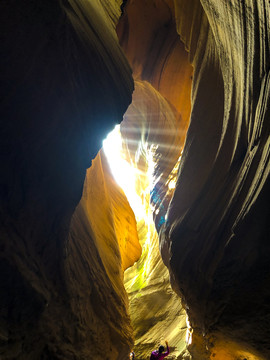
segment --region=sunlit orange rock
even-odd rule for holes
[[[112,282],[119,281],[116,285],[120,287],[122,283],[123,271],[130,267],[134,262],[138,260],[141,254],[141,247],[138,241],[138,236],[136,228],[136,222],[134,214],[130,206],[122,189],[118,186],[113,178],[108,164],[103,152],[101,151],[93,161],[91,167],[87,170],[82,197],[79,205],[84,211],[94,235],[94,243],[100,253],[104,252],[103,263]],[[119,279],[114,276],[116,270],[112,268],[113,264],[117,266],[119,273]],[[114,261],[111,259],[115,257]]]
[[[170,0],[164,1],[144,0],[128,1],[117,26],[117,31],[121,45],[131,65],[135,80],[145,80],[151,84],[154,88],[174,106],[181,116],[182,121],[180,130],[185,134],[188,127],[191,107],[191,89],[193,70],[188,58],[188,54],[183,43],[180,39],[176,29],[174,7],[173,1]]]
[[[84,1],[80,0],[23,2],[14,0],[0,3],[1,31],[1,98],[0,259],[0,359],[100,359],[125,360],[136,336],[137,359],[145,359],[158,342],[168,339],[172,349],[171,357],[196,360],[266,360],[270,358],[269,194],[269,100],[270,89],[269,68],[270,10],[268,1],[186,0],[114,0]],[[145,178],[137,181],[137,190],[147,204],[151,200],[159,242],[152,223],[150,242],[145,227],[146,219],[139,221],[137,236],[135,219],[123,193],[114,183],[103,155],[98,155],[85,179],[86,170],[96,156],[107,133],[119,122],[131,101],[132,86],[131,65],[136,83],[132,104],[126,114],[122,126],[128,158],[142,171],[149,171],[153,176],[153,184]],[[193,340],[185,354],[185,312],[180,303],[180,298],[189,317]],[[136,262],[127,272],[124,280],[130,297],[130,317],[123,282],[123,270]],[[130,66],[118,44],[115,27]],[[142,192],[151,185],[151,195]],[[159,248],[168,272],[159,257]],[[143,247],[141,260],[139,238]]]
[[[122,358],[133,345],[133,331],[130,325],[128,305],[128,301],[123,284],[123,277],[125,269],[139,259],[141,252],[141,247],[138,240],[135,217],[122,190],[116,184],[112,178],[104,155],[101,151],[93,162],[91,168],[87,171],[82,198],[73,215],[71,223],[67,250],[68,256],[65,265],[66,276],[69,280],[67,285],[71,300],[72,312],[77,317],[79,326],[78,333],[78,342],[77,346],[85,348],[80,351],[90,358],[95,358],[99,354],[108,354],[110,359]],[[88,337],[89,342],[96,345],[89,348],[83,341]],[[84,319],[82,325],[80,319]]]
[[[146,213],[137,215],[139,237],[143,250],[141,258],[130,268],[125,273],[125,286],[129,295],[130,309],[130,314],[134,330],[135,344],[134,350],[138,359],[147,358],[156,347],[167,339],[171,347],[171,356],[176,359],[181,353],[185,352],[187,331],[186,314],[180,300],[171,288],[168,271],[162,261],[159,250],[158,231],[165,220],[166,211],[173,192],[169,184],[175,180],[176,172],[174,168],[180,156],[185,134],[181,129],[182,120],[176,109],[151,85],[145,81],[136,81],[132,102],[124,116],[121,126],[122,137],[126,148],[126,158],[137,170],[137,193],[140,197]],[[154,217],[156,228],[153,221]]]
[[[145,81],[136,81],[133,95],[132,102],[124,116],[121,128],[122,137],[127,149],[127,157],[142,174],[142,180],[148,183],[144,187],[149,187],[148,191],[152,198],[151,202],[154,210],[159,210],[159,214],[155,214],[153,210],[153,215],[156,220],[157,228],[161,214],[164,218],[172,193],[169,189],[168,184],[169,177],[180,157],[184,143],[185,136],[185,132],[181,127],[185,127],[184,122],[179,114],[175,109],[152,85]],[[136,192],[141,195],[141,190],[139,187]],[[158,204],[153,198],[159,198]],[[163,211],[162,208],[161,203],[163,203]],[[140,187],[140,181],[138,183]]]

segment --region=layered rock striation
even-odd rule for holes
[[[72,280],[71,267],[65,264],[76,262],[79,251],[68,253],[67,238],[72,214],[81,197],[86,170],[102,145],[102,140],[115,123],[120,121],[131,99],[133,84],[130,68],[118,43],[114,28],[103,7],[102,2],[60,1],[27,1],[27,2],[14,1],[0,3],[1,29],[1,148],[0,211],[1,215],[0,260],[1,267],[0,278],[0,359],[78,359],[89,358],[89,354],[95,351],[95,340],[101,333],[91,333],[89,326],[85,325],[91,318],[92,324],[99,324],[98,315],[91,317],[96,311],[89,300],[87,309],[74,310],[77,297],[95,296],[92,284],[97,278],[91,278],[78,259],[76,268],[86,272],[80,275],[83,280],[79,285]],[[90,248],[86,255],[88,263],[93,258],[98,257],[96,248]],[[115,331],[110,334],[116,344],[124,337]],[[96,358],[104,358],[103,348],[97,347]],[[111,330],[110,323],[104,322],[103,331],[108,334]],[[117,358],[119,354],[114,348],[108,358]],[[121,297],[121,307],[126,302]],[[132,343],[131,336],[125,342]],[[82,283],[84,296],[81,291]]]
[[[120,42],[133,69],[133,76],[136,80],[132,103],[128,109],[121,124],[121,132],[126,146],[127,158],[138,171],[137,192],[141,197],[148,216],[153,217],[158,232],[164,222],[166,213],[173,191],[175,178],[188,127],[190,111],[190,97],[193,69],[189,62],[187,53],[176,31],[173,1],[139,1],[127,2],[117,27],[117,31]],[[167,338],[171,345],[171,358],[177,358],[184,350],[187,330],[186,315],[180,301],[170,287],[169,275],[160,258],[158,236],[150,219],[138,218],[138,225],[139,238],[143,248],[142,256],[138,262],[125,272],[125,285],[130,299],[130,312],[135,338],[135,352],[138,359],[147,358],[153,349],[161,342]]]
[[[1,91],[0,266],[0,358],[5,360],[18,359],[125,359],[134,341],[140,357],[146,357],[163,330],[173,349],[172,358],[232,360],[265,360],[270,357],[269,318],[269,147],[269,68],[270,6],[268,1],[184,0],[84,1],[76,0],[23,2],[12,0],[0,3],[1,29]],[[153,226],[149,244],[143,221],[138,223],[138,235],[134,216],[125,196],[113,180],[104,155],[98,152],[107,133],[119,122],[131,101],[133,82],[127,58],[130,63],[136,83],[133,99],[121,126],[129,159],[139,170],[152,173],[152,183],[137,181],[138,190],[152,207],[159,243]],[[194,335],[188,354],[184,355],[185,314],[180,298],[188,315]],[[130,321],[127,295],[123,287],[124,270],[135,263],[126,275],[126,284],[131,300]],[[173,184],[179,160],[180,164],[175,190]],[[169,273],[160,261],[158,245]],[[151,188],[151,196],[143,194],[146,187]],[[119,45],[115,30],[116,24],[118,36],[126,57]],[[141,249],[138,238],[142,241],[143,252],[140,260]],[[179,296],[172,291],[169,281]]]
[[[196,340],[190,350],[196,360],[213,356],[219,359],[234,359],[238,358],[255,359],[269,358],[269,252],[269,78],[269,3],[265,1],[246,2],[204,1],[175,1],[177,29],[190,54],[190,60],[194,67],[191,120],[182,157],[176,188],[168,212],[168,219],[161,234],[162,257],[169,268],[174,285],[186,305]]]
[[[122,190],[114,182],[105,156],[101,151],[94,160],[91,167],[87,171],[82,198],[72,217],[67,248],[68,254],[65,263],[66,286],[68,290],[72,312],[77,319],[76,338],[76,348],[80,349],[76,355],[79,359],[83,354],[87,359],[101,358],[116,359],[125,358],[129,350],[133,345],[133,330],[130,324],[128,299],[123,284],[124,270],[138,260],[141,254],[141,247],[138,239],[135,216]]]

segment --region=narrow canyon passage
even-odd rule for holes
[[[170,344],[172,357],[176,358],[186,350],[186,341],[191,344],[191,335],[187,328],[188,319],[179,298],[171,289],[168,271],[161,258],[159,248],[158,234],[153,220],[155,216],[158,230],[165,221],[167,207],[176,183],[176,177],[180,159],[179,154],[181,150],[178,146],[179,142],[177,127],[176,114],[167,103],[148,83],[136,83],[132,104],[125,114],[123,122],[112,131],[104,142],[104,150],[114,177],[124,191],[136,217],[139,241],[142,247],[142,254],[139,260],[125,271],[124,284],[129,297],[129,310],[134,331],[136,359],[143,359],[148,357],[152,350],[167,339]],[[172,162],[164,162],[164,153],[175,153],[170,158],[176,161],[175,167]],[[146,109],[151,109],[151,113],[144,113]],[[126,136],[122,138],[121,128]],[[154,130],[150,127],[155,123]],[[132,250],[126,248],[127,253]],[[155,108],[154,104],[159,106]]]
[[[268,360],[270,356],[270,226],[270,70],[270,3],[266,0],[25,0],[0,1],[1,43],[0,128],[0,360],[127,360],[130,349],[135,349],[137,360],[149,359],[150,352],[166,339],[172,348],[168,360]],[[107,135],[114,129],[118,142],[105,151]],[[117,160],[120,143],[121,165],[111,166]],[[114,176],[126,183],[117,183]]]

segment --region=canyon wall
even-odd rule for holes
[[[70,265],[79,251],[67,253],[72,246],[67,240],[71,217],[81,197],[86,170],[102,145],[102,141],[115,124],[121,121],[123,114],[130,102],[133,85],[130,68],[118,43],[114,28],[103,7],[102,2],[59,1],[12,1],[0,3],[1,29],[1,167],[0,190],[1,194],[0,283],[1,290],[0,305],[0,359],[84,359],[94,352],[97,358],[104,358],[104,350],[97,346],[90,329],[86,324],[94,311],[89,307],[80,313],[73,302],[80,306],[81,288],[78,284],[77,291],[73,291],[77,273]],[[91,294],[98,301],[99,292],[94,293],[93,280],[84,271],[81,275],[85,297]],[[124,335],[112,331],[109,323],[102,328],[111,332],[112,343],[120,341]],[[93,257],[102,269],[96,250],[92,248],[88,261]],[[112,356],[106,355],[110,359],[119,357],[117,351],[112,345]],[[126,343],[133,342],[126,334]],[[78,260],[77,269],[83,270]],[[111,298],[117,301],[116,295],[112,293]],[[92,325],[99,321],[97,315]]]
[[[157,229],[149,218],[137,217],[139,237],[143,250],[142,256],[136,264],[125,272],[125,286],[129,295],[131,320],[134,330],[136,359],[147,359],[153,350],[167,339],[171,347],[171,359],[181,358],[186,348],[187,326],[186,314],[181,304],[181,299],[172,291],[168,272],[161,260],[159,251],[158,232],[164,221],[169,202],[173,193],[173,186],[189,122],[191,104],[190,100],[193,69],[188,60],[188,54],[176,31],[173,1],[138,1],[127,2],[117,27],[120,43],[132,67],[135,86],[132,102],[124,116],[121,126],[121,131],[127,154],[127,158],[138,171],[137,192],[141,197],[148,216],[153,217]]]
[[[211,355],[217,359],[268,359],[270,350],[269,321],[269,192],[269,30],[269,2],[265,1],[175,1],[177,29],[190,54],[190,60],[194,67],[191,120],[183,153],[176,187],[161,236],[161,247],[164,261],[169,268],[174,287],[185,303],[194,333],[194,344],[189,348],[195,359],[209,359]]]
[[[139,243],[136,226],[136,221],[132,210],[121,188],[116,185],[109,168],[105,155],[101,151],[94,160],[91,167],[87,171],[82,198],[72,217],[67,250],[68,254],[64,264],[65,270],[66,285],[69,295],[72,313],[77,319],[75,345],[78,350],[76,354],[77,358],[84,357],[88,359],[125,359],[130,349],[133,345],[133,330],[130,324],[128,299],[123,284],[124,270],[138,260],[141,254],[141,247]]]
[[[140,195],[143,212],[136,215],[139,239],[142,246],[142,255],[139,260],[125,272],[125,287],[129,296],[130,308],[130,315],[134,331],[135,341],[134,351],[137,359],[144,359],[149,357],[152,351],[167,339],[170,345],[171,352],[170,359],[177,359],[186,349],[186,341],[187,331],[186,314],[181,304],[181,300],[171,288],[168,270],[163,263],[159,251],[158,231],[164,222],[167,207],[172,195],[176,171],[173,171],[181,154],[181,149],[180,145],[184,136],[181,130],[182,119],[177,110],[147,81],[136,81],[132,101],[121,124],[121,131],[124,144],[126,148],[126,158],[136,170],[136,192]]]
[[[270,357],[269,266],[269,76],[270,6],[268,1],[180,0],[81,1],[77,0],[23,2],[11,0],[0,4],[1,30],[1,94],[0,265],[0,358],[4,360],[19,359],[125,359],[136,338],[138,357],[145,358],[152,348],[166,336],[172,346],[171,358],[191,358],[195,360],[266,360]],[[143,221],[137,224],[123,191],[115,184],[103,153],[98,153],[103,140],[116,123],[121,122],[131,100],[133,85],[130,64],[136,84],[133,100],[121,126],[129,158],[142,172],[152,167],[153,182],[149,198],[160,240],[152,227],[149,262],[145,262],[144,246],[147,238]],[[193,333],[193,340],[185,356],[185,310],[188,314]],[[135,262],[135,266],[126,272],[125,280],[131,303],[129,316],[128,299],[123,286],[124,272]],[[158,246],[169,273],[159,258]],[[173,184],[180,163],[175,190]]]

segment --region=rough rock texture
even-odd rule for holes
[[[140,239],[144,243],[142,256],[136,264],[125,272],[125,286],[129,296],[130,306],[130,314],[134,331],[135,343],[134,349],[138,360],[149,358],[149,354],[167,339],[169,341],[171,352],[169,359],[176,359],[186,348],[186,336],[187,330],[186,317],[186,313],[181,304],[180,300],[176,294],[172,289],[170,284],[168,271],[161,259],[158,244],[158,237],[153,224],[147,226],[148,233],[141,229],[146,225],[142,223],[139,233]]]
[[[270,253],[269,238],[269,108],[269,62],[270,10],[268,1],[226,1],[221,0],[183,1],[175,1],[178,31],[190,52],[190,59],[194,67],[191,121],[180,166],[177,184],[161,239],[161,245],[164,261],[168,265],[175,288],[184,300],[194,332],[194,341],[190,350],[195,359],[268,359],[270,355],[270,330],[269,305],[270,287],[269,264]]]
[[[100,152],[93,162],[91,168],[87,171],[82,198],[72,217],[68,245],[68,254],[65,264],[65,270],[67,281],[67,286],[73,314],[77,317],[79,326],[76,330],[76,347],[81,350],[76,355],[82,354],[88,359],[124,359],[129,350],[133,345],[133,331],[131,327],[128,312],[128,301],[123,283],[124,270],[138,260],[141,254],[141,247],[138,240],[135,217],[122,190],[116,185],[112,177],[104,154]],[[89,343],[95,345],[89,347]]]
[[[189,122],[191,104],[190,99],[193,69],[188,59],[188,55],[183,44],[180,40],[176,30],[175,18],[173,1],[169,0],[150,0],[148,1],[140,0],[128,1],[124,9],[124,14],[120,19],[117,28],[117,33],[122,47],[132,67],[134,80],[143,80],[147,81],[164,97],[174,106],[182,118],[181,130],[185,135]]]
[[[0,230],[0,358],[5,360],[20,359],[125,359],[133,340],[127,308],[127,301],[122,282],[123,270],[139,257],[140,250],[136,235],[134,218],[124,196],[111,179],[102,155],[98,156],[87,176],[82,200],[80,204],[86,170],[100,149],[102,140],[115,123],[120,121],[131,100],[133,85],[130,68],[119,46],[114,28],[121,14],[117,32],[138,84],[126,121],[131,121],[134,138],[143,144],[137,167],[145,170],[155,159],[154,175],[155,181],[151,196],[163,259],[170,271],[170,280],[184,303],[193,329],[193,344],[188,348],[194,360],[265,360],[270,358],[269,225],[269,68],[270,6],[267,0],[161,0],[97,1],[69,0],[27,1],[10,0],[0,2],[1,49],[0,64],[1,71],[0,108],[1,129]],[[133,299],[131,305],[135,336],[142,345],[137,353],[144,358],[157,337],[168,336],[178,357],[184,329],[177,328],[183,318],[183,310],[168,284],[168,275],[157,255],[159,251],[150,248],[153,256],[144,270],[142,262],[136,263],[138,271],[134,285],[132,269],[126,279]],[[167,192],[185,141],[175,193]],[[164,128],[167,124],[175,133],[169,138]],[[135,160],[132,144],[127,141],[130,157]],[[158,315],[149,312],[142,304],[151,305]],[[98,173],[104,182],[96,185]],[[153,235],[151,246],[157,244],[157,238]],[[132,251],[124,249],[127,243],[132,245]],[[158,291],[151,292],[151,280]],[[184,134],[191,119],[186,141]],[[140,238],[146,236],[140,227]],[[122,125],[127,140],[129,135]],[[191,102],[190,94],[193,75]]]
[[[75,315],[73,302],[81,295],[81,288],[74,289],[74,281],[71,285],[64,264],[64,259],[67,255],[66,246],[70,218],[81,196],[86,169],[101,147],[102,140],[115,123],[120,121],[131,99],[133,84],[130,68],[118,44],[116,34],[100,2],[66,1],[10,1],[0,3],[1,29],[1,111],[1,147],[0,212],[1,216],[0,261],[0,359],[85,359],[93,344],[88,340],[99,335],[83,332],[92,311],[91,307]],[[86,274],[82,274],[85,294],[91,293],[93,279],[86,280]],[[116,344],[124,336],[115,331],[111,336]],[[108,358],[118,357],[114,350],[113,356]],[[89,256],[97,255],[94,250]],[[69,298],[71,289],[73,299]],[[98,315],[92,321],[98,321]]]

